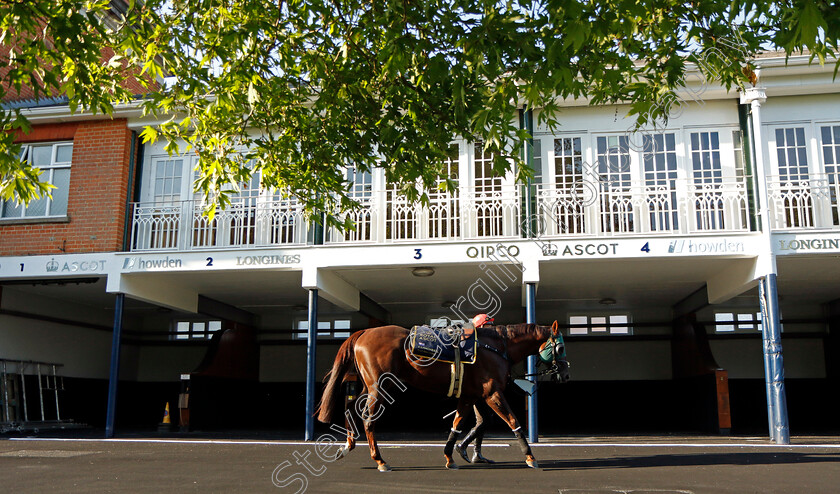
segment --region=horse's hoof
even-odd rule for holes
[[[469,459],[466,449],[468,448],[466,446],[462,447],[460,445],[456,445],[455,448],[456,450],[460,455],[466,462],[471,463],[470,457]]]
[[[390,466],[386,464],[383,463],[383,464],[378,465],[378,471],[383,472],[390,472],[391,470]]]
[[[526,461],[527,466],[531,468],[539,468],[537,461],[533,458],[527,458]]]
[[[472,463],[478,463],[491,464],[495,462],[493,461],[488,459],[477,452],[474,452],[471,462]]]
[[[452,470],[458,470],[459,468],[457,464],[453,461],[451,462],[447,462],[446,467],[447,469]]]
[[[335,460],[338,460],[343,458],[347,456],[349,450],[350,449],[345,446],[341,448],[340,448],[336,454]]]

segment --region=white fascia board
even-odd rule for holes
[[[21,114],[27,118],[33,124],[58,123],[98,120],[112,120],[118,118],[136,118],[142,116],[142,110],[138,102],[114,105],[114,112],[110,115],[103,113],[95,113],[88,111],[81,111],[72,113],[68,105],[58,106],[40,107],[21,109]]]

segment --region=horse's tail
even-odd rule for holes
[[[318,409],[318,421],[325,423],[330,423],[332,415],[336,405],[336,401],[340,394],[339,389],[345,375],[351,367],[355,365],[354,347],[357,340],[365,332],[363,330],[353,333],[340,347],[332,368],[325,376],[326,385],[325,385]]]

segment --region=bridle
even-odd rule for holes
[[[562,334],[559,330],[557,322],[555,320],[551,327],[551,334],[546,342],[540,346],[538,354],[540,361],[549,365],[549,368],[538,373],[526,375],[525,377],[545,375],[551,375],[554,380],[562,381],[561,375],[564,371],[568,372],[570,365],[566,359],[566,352],[565,345]]]

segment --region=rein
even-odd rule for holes
[[[500,350],[485,343],[481,342],[480,345],[482,348],[486,349],[495,353],[501,357],[505,360],[510,363],[510,358],[508,354],[507,355],[507,350],[506,339],[502,338],[501,339],[504,349],[500,351]]]

